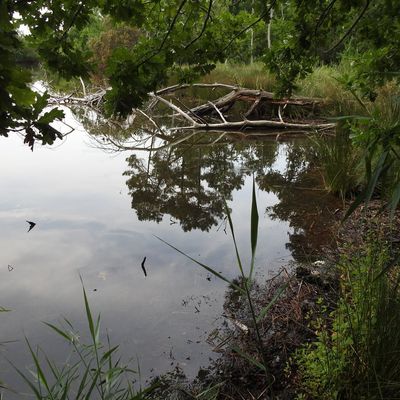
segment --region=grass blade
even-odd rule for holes
[[[237,245],[232,221],[231,216],[226,200],[224,199],[225,208],[232,236],[234,244],[238,266],[240,270],[242,277],[245,278],[244,272],[239,253]]]
[[[257,323],[259,323],[267,314],[270,309],[276,302],[284,291],[285,291],[289,283],[288,281],[287,283],[281,286],[275,294],[274,296],[268,304],[268,305],[263,308],[260,312],[257,318]]]
[[[106,352],[102,357],[100,361],[101,363],[102,364],[108,360],[108,362],[111,358],[112,353],[114,353],[119,347],[119,345],[117,345]],[[111,369],[111,366],[110,367]]]
[[[155,235],[156,238],[184,256],[203,268],[220,279],[226,282],[233,287],[238,290],[242,293],[244,293],[243,289],[239,286],[232,282],[214,269],[198,261],[185,253],[174,246],[170,244],[161,238]]]
[[[251,209],[251,260],[249,276],[249,281],[251,281],[253,273],[254,267],[255,258],[258,236],[259,215],[258,212],[257,203],[255,189],[255,181],[253,176],[252,202]]]
[[[57,333],[66,339],[67,341],[72,342],[73,340],[72,336],[70,336],[65,332],[61,330],[61,329],[50,323],[44,322],[44,324],[48,326]]]
[[[25,374],[17,368],[14,364],[10,363],[15,370],[22,378],[25,382],[30,388],[35,395],[37,399],[41,400],[42,398],[41,394],[40,393],[35,386]]]
[[[358,195],[354,201],[350,206],[346,212],[343,221],[345,221],[350,216],[361,203],[364,202],[368,205],[376,186],[378,180],[380,175],[384,168],[384,164],[388,154],[388,150],[387,152],[382,153],[378,162],[374,170],[373,175],[369,181],[367,186],[363,192]]]
[[[82,278],[81,279],[83,290],[84,300],[86,315],[89,326],[89,329],[93,342],[96,343],[96,334],[92,316],[91,312],[86,293],[83,283]]]
[[[265,372],[266,372],[266,367],[261,363],[254,358],[248,354],[244,352],[239,348],[235,346],[232,349],[232,350],[240,355],[240,356],[259,368],[261,370]]]
[[[40,364],[38,357],[34,352],[27,338],[25,338],[26,342],[28,346],[33,360],[36,368],[37,376],[38,380],[43,384],[47,391],[50,399],[54,399],[52,394],[48,383]]]
[[[368,183],[366,194],[366,202],[368,203],[371,198],[377,183],[382,171],[384,168],[385,162],[389,152],[385,150],[381,155],[375,168],[374,173],[369,182]]]
[[[87,393],[86,392],[85,400],[89,400],[91,399],[91,395],[96,386],[98,378],[100,375],[100,370],[96,370],[96,372],[94,376],[92,378],[92,382],[90,387]]]
[[[399,203],[400,199],[400,182],[399,182],[393,191],[388,207],[390,212],[390,216],[391,220],[393,220],[395,212]]]
[[[82,394],[85,387],[86,387],[86,383],[88,375],[89,375],[89,371],[90,367],[87,367],[85,370],[85,371],[80,382],[76,397],[77,400],[80,399],[81,394]]]

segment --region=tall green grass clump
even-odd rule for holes
[[[71,323],[65,318],[65,327],[58,327],[49,323],[45,323],[54,332],[66,341],[71,346],[72,351],[65,363],[61,367],[58,363],[51,361],[42,350],[33,348],[31,344],[27,339],[27,344],[32,358],[34,367],[27,373],[15,367],[14,368],[31,390],[33,397],[38,400],[87,400],[91,399],[110,400],[141,400],[146,399],[148,394],[155,388],[151,386],[146,389],[137,391],[133,385],[137,372],[128,366],[123,364],[117,354],[118,346],[111,346],[108,336],[106,346],[100,342],[100,316],[93,318],[84,287],[83,292],[86,316],[88,324],[90,343],[83,343]]]
[[[297,353],[297,360],[300,374],[301,390],[298,399],[319,399],[323,400],[342,399],[353,400],[366,399],[371,400],[399,398],[400,388],[400,297],[399,288],[400,278],[399,267],[390,261],[388,244],[371,239],[362,250],[342,259],[339,265],[341,277],[341,292],[337,308],[327,316],[319,318],[312,327],[316,333],[317,339]]]
[[[351,92],[344,85],[340,66],[321,66],[315,68],[312,72],[303,79],[298,81],[296,84],[298,88],[297,93],[302,96],[319,98],[324,99],[326,106],[325,111],[332,116],[359,114],[363,112],[362,108]]]
[[[338,196],[344,201],[347,197],[356,192],[363,181],[362,154],[361,150],[354,146],[350,137],[351,132],[347,123],[340,123],[336,128],[334,136],[328,136],[324,134],[312,137],[314,157],[323,179],[325,189],[330,192]]]
[[[400,201],[400,144],[399,140],[400,134],[400,87],[396,82],[392,82],[379,89],[375,103],[366,103],[355,96],[366,111],[366,117],[355,117],[350,121],[351,127],[353,144],[363,151],[363,157],[365,172],[365,188],[350,209],[351,211],[364,200],[367,204],[373,195],[378,195],[387,202],[387,207],[393,214]]]

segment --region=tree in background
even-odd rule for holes
[[[172,69],[181,82],[191,81],[213,69],[216,63],[231,59],[249,60],[244,49],[249,49],[249,29],[256,31],[255,56],[263,58],[268,68],[276,72],[279,84],[278,91],[281,95],[290,96],[295,88],[296,79],[308,73],[318,64],[339,62],[344,53],[354,58],[351,70],[346,78],[346,84],[353,90],[358,90],[373,99],[376,85],[396,74],[400,59],[398,48],[400,36],[400,5],[397,1],[341,0],[277,1],[245,0],[241,1],[189,0],[103,0],[99,1],[19,0],[3,0],[0,5],[0,134],[6,136],[13,131],[25,132],[25,140],[32,148],[35,140],[50,144],[61,134],[49,125],[54,120],[63,118],[63,113],[56,109],[43,114],[48,97],[31,91],[32,74],[17,61],[25,42],[36,52],[44,66],[66,78],[105,75],[111,88],[107,93],[106,104],[108,115],[125,115],[145,101],[148,93],[166,82]],[[17,32],[22,24],[30,30],[24,39]],[[267,44],[267,23],[271,29],[271,50]],[[86,40],[94,34],[99,35],[92,40]],[[110,21],[107,29],[104,20]],[[122,41],[114,41],[118,35]]]

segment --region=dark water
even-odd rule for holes
[[[226,224],[222,198],[226,198],[231,209],[238,243],[245,265],[250,260],[250,205],[253,173],[256,181],[260,220],[256,270],[259,279],[264,279],[292,260],[315,259],[321,246],[329,243],[329,219],[336,205],[320,188],[319,176],[308,160],[311,152],[307,139],[283,143],[274,141],[229,143],[213,146],[207,145],[213,140],[206,133],[190,144],[150,154],[135,152],[107,153],[95,147],[92,138],[79,128],[60,145],[49,148],[37,147],[33,153],[17,138],[0,138],[0,305],[13,311],[1,314],[0,342],[15,341],[0,347],[0,378],[18,391],[26,390],[7,363],[7,358],[20,368],[32,365],[24,338],[28,337],[32,344],[41,346],[51,358],[63,361],[67,359],[69,351],[41,321],[56,324],[66,316],[85,337],[86,327],[80,275],[84,282],[93,311],[101,313],[103,331],[107,331],[113,343],[120,344],[124,357],[140,363],[142,382],[179,364],[190,378],[195,376],[199,367],[208,365],[210,359],[217,357],[206,342],[209,333],[222,322],[221,314],[226,286],[157,239],[156,235],[233,279],[238,275],[231,237]],[[148,276],[144,276],[140,265],[145,256]],[[37,224],[29,234],[26,220],[33,221]],[[4,398],[20,398],[7,392]]]

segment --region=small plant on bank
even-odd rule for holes
[[[388,246],[384,243],[370,240],[362,251],[343,259],[340,264],[341,282],[341,295],[336,309],[329,316],[317,319],[312,326],[316,334],[317,340],[297,352],[297,361],[300,374],[301,390],[298,399],[319,399],[323,400],[342,399],[366,399],[370,400],[396,398],[400,392],[400,364],[399,360],[400,346],[400,312],[399,271],[390,260]]]
[[[100,315],[94,320],[89,304],[84,287],[83,289],[86,317],[88,324],[90,336],[90,344],[82,343],[72,324],[65,318],[66,328],[46,323],[53,331],[64,339],[73,349],[72,353],[65,364],[61,366],[49,359],[44,352],[39,349],[34,349],[28,340],[26,340],[33,361],[34,367],[28,374],[14,367],[18,373],[29,387],[35,399],[40,400],[64,400],[68,399],[81,400],[97,399],[104,400],[145,400],[156,386],[151,386],[145,389],[137,391],[132,384],[137,372],[133,370],[127,365],[123,365],[119,357],[117,357],[118,346],[111,346],[109,339],[107,345],[103,345],[100,340]]]

